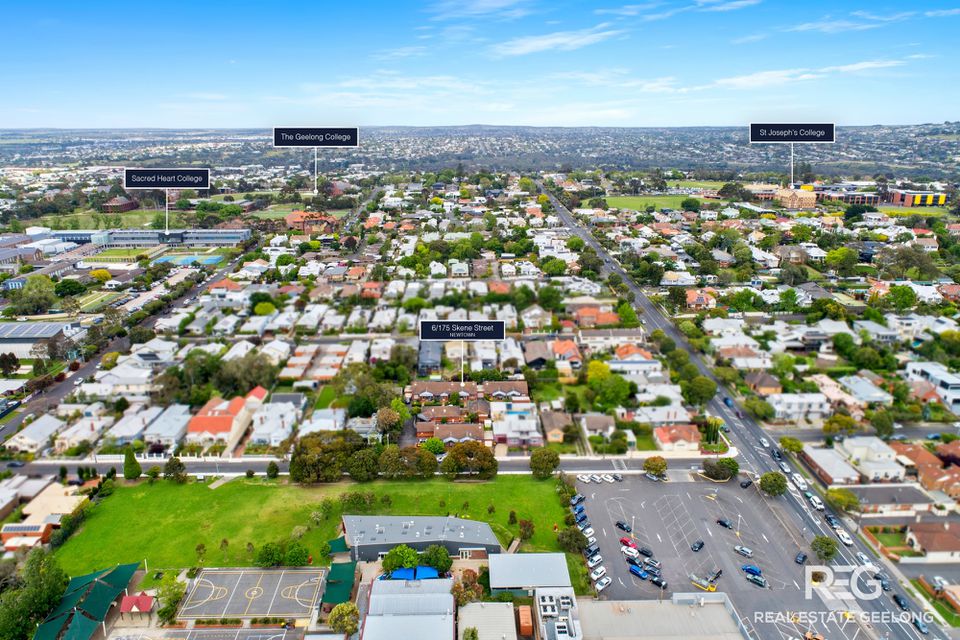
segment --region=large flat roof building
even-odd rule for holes
[[[442,544],[453,557],[482,559],[501,552],[501,546],[490,526],[486,523],[452,517],[424,516],[377,516],[343,515],[342,522],[345,540],[350,549],[352,559],[358,561],[376,561],[396,546],[404,544],[422,552],[430,545]]]
[[[371,585],[367,614],[362,621],[360,632],[360,640],[394,640],[402,638],[416,638],[420,640],[453,640],[455,633],[455,603],[451,592],[453,579],[433,579],[429,580],[374,580]]]
[[[534,589],[546,587],[571,587],[571,582],[565,554],[561,553],[521,553],[519,554],[500,554],[489,557],[490,590],[495,591],[524,591],[532,593]]]

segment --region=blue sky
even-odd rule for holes
[[[752,0],[635,0],[631,3],[557,0],[467,0],[312,2],[203,1],[127,2],[16,2],[4,7],[4,37],[0,41],[0,127],[268,127],[276,125],[448,125],[473,123],[563,126],[638,126],[737,125],[764,120],[833,121],[843,124],[898,124],[959,119],[960,0],[879,2]]]

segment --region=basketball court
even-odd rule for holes
[[[309,618],[320,599],[326,571],[321,569],[203,569],[196,578],[178,615],[181,619],[273,617],[296,618]]]
[[[110,635],[110,640],[302,640],[304,634],[302,629],[298,630],[266,629],[194,629],[172,630],[152,629],[142,631],[120,630]]]

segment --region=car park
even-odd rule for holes
[[[628,537],[621,537],[619,540],[620,544],[622,545],[631,547],[635,549],[637,548],[637,543],[632,539]]]
[[[632,564],[629,568],[629,572],[633,575],[643,580],[648,579],[650,574],[642,568]]]
[[[798,473],[793,473],[791,477],[794,484],[799,490],[804,491],[808,490],[808,485],[802,476]]]
[[[704,544],[705,544],[703,540],[696,540],[691,546],[691,550],[695,552],[699,552],[704,546]]]
[[[752,479],[747,478],[745,479],[739,483],[741,488],[745,489],[750,487],[753,483]]]
[[[606,576],[597,581],[595,585],[595,590],[599,593],[603,591],[607,587],[611,584],[612,581],[610,577]]]
[[[740,545],[734,547],[735,552],[745,557],[749,558],[753,558],[753,552],[750,548]]]
[[[762,575],[761,569],[755,565],[749,564],[744,564],[741,568],[746,574],[758,576]]]
[[[603,559],[601,555],[598,554],[591,557],[587,560],[587,566],[590,570],[594,568],[602,563]]]
[[[767,587],[767,583],[765,579],[761,576],[746,574],[746,580],[757,586],[765,588]]]
[[[650,580],[651,583],[657,586],[662,590],[667,589],[668,583],[660,576],[653,575]]]
[[[620,529],[628,533],[632,533],[632,528],[626,522],[622,521],[617,521],[615,526]]]
[[[608,474],[604,474],[601,477],[605,482],[610,483],[614,483],[615,481],[612,475]]]
[[[721,518],[716,521],[718,525],[731,530],[733,529],[733,525],[729,520],[725,518]]]
[[[622,546],[621,551],[624,555],[629,557],[638,558],[639,554],[637,550],[627,546]]]
[[[845,530],[841,529],[837,529],[836,534],[838,538],[844,545],[849,546],[853,546],[853,540]]]
[[[807,554],[801,551],[796,554],[795,559],[795,563],[801,565],[805,563],[808,557]]]
[[[598,566],[595,570],[591,572],[590,576],[591,580],[596,581],[606,575],[606,568],[603,566]]]

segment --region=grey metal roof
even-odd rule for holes
[[[373,516],[343,515],[346,542],[353,546],[369,544],[400,544],[425,541],[431,542],[454,541],[464,544],[500,545],[489,524],[453,517],[423,516]]]
[[[571,583],[565,555],[561,553],[523,553],[519,554],[498,554],[489,556],[490,587],[503,589],[549,587],[570,587]]]
[[[64,323],[46,322],[27,322],[23,323],[0,323],[0,339],[37,339],[50,338],[56,335],[62,331],[65,325]]]

